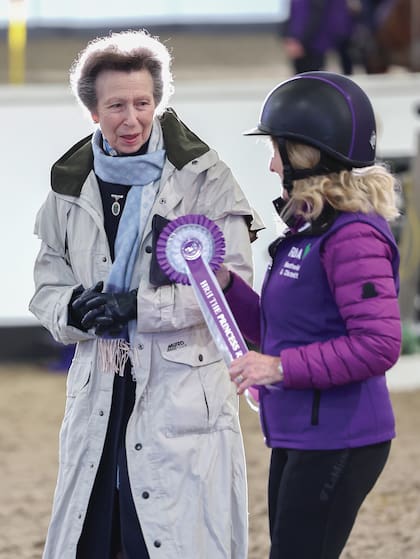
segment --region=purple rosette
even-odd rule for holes
[[[217,280],[214,273],[222,264],[225,253],[225,243],[222,231],[214,222],[202,215],[191,214],[177,218],[166,225],[159,237],[156,248],[156,253],[159,264],[168,277],[174,282],[192,286],[199,305],[210,332],[224,360],[228,364],[234,359],[246,353],[248,349]],[[257,388],[250,388],[245,394],[249,404],[253,409],[257,409],[258,392]]]
[[[167,224],[160,235],[157,243],[156,252],[159,264],[168,277],[176,283],[191,284],[187,269],[187,262],[202,258],[208,263],[212,271],[216,271],[222,264],[225,253],[225,243],[222,231],[213,221],[200,214],[190,214],[175,219]]]

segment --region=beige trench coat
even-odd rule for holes
[[[136,399],[126,432],[127,461],[134,502],[151,559],[245,559],[247,555],[247,488],[243,446],[238,417],[238,400],[224,364],[210,336],[190,286],[173,285],[156,288],[149,283],[151,218],[156,213],[170,219],[190,213],[205,214],[220,226],[226,239],[226,264],[250,282],[252,271],[250,242],[244,216],[253,213],[230,171],[212,149],[178,169],[167,160],[162,175],[158,194],[142,239],[132,287],[138,287],[138,322],[130,344],[138,350],[140,364],[137,370]],[[107,278],[112,263],[103,223],[102,205],[95,175],[90,171],[78,197],[51,192],[37,216],[35,231],[42,241],[34,272],[36,289],[29,308],[60,343],[78,343],[68,375],[66,407],[60,434],[59,471],[44,559],[74,559],[103,447],[112,398],[113,375],[100,372],[97,363],[98,338],[67,325],[67,307],[74,288],[81,284],[87,287]],[[146,491],[150,496],[146,501],[141,495]]]

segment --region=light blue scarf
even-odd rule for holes
[[[154,202],[166,156],[166,152],[163,148],[163,137],[160,123],[155,119],[149,141],[148,152],[143,155],[119,157],[110,147],[103,137],[99,128],[93,136],[92,141],[94,160],[94,171],[103,181],[132,187],[128,193],[117,231],[115,243],[115,257],[105,287],[105,292],[124,292],[130,289],[133,272],[141,240],[146,222]],[[136,371],[139,366],[139,357],[128,341],[130,332],[136,331],[129,324],[121,334],[119,338],[99,338],[98,343],[98,366],[104,372],[115,373],[123,376],[126,362],[130,358],[132,362],[132,373],[134,380],[137,375]]]
[[[163,148],[162,133],[159,122],[154,121],[147,154],[142,155],[118,157],[106,154],[103,149],[103,137],[101,131],[97,129],[92,139],[95,173],[103,180],[110,183],[132,186],[128,193],[126,201],[119,224],[115,244],[115,257],[105,287],[106,292],[124,292],[129,290],[132,276],[144,227],[154,201],[166,156],[166,152]]]

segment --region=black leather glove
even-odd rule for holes
[[[82,324],[85,328],[88,325],[95,325],[95,334],[100,335],[107,333],[113,335],[117,335],[129,321],[137,317],[137,289],[132,291],[123,293],[99,293],[88,301],[85,307],[87,312],[82,320]]]
[[[92,287],[85,290],[81,285],[74,290],[68,306],[68,324],[86,332],[93,324],[89,325],[81,324],[87,311],[85,305],[92,299],[102,292],[103,286],[103,282],[101,281]]]

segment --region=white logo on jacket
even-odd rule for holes
[[[303,257],[303,249],[296,247],[291,247],[288,254],[288,259],[282,266],[278,275],[290,278],[295,280],[299,279],[299,274],[301,266],[300,261]],[[292,260],[299,261],[294,263]]]

